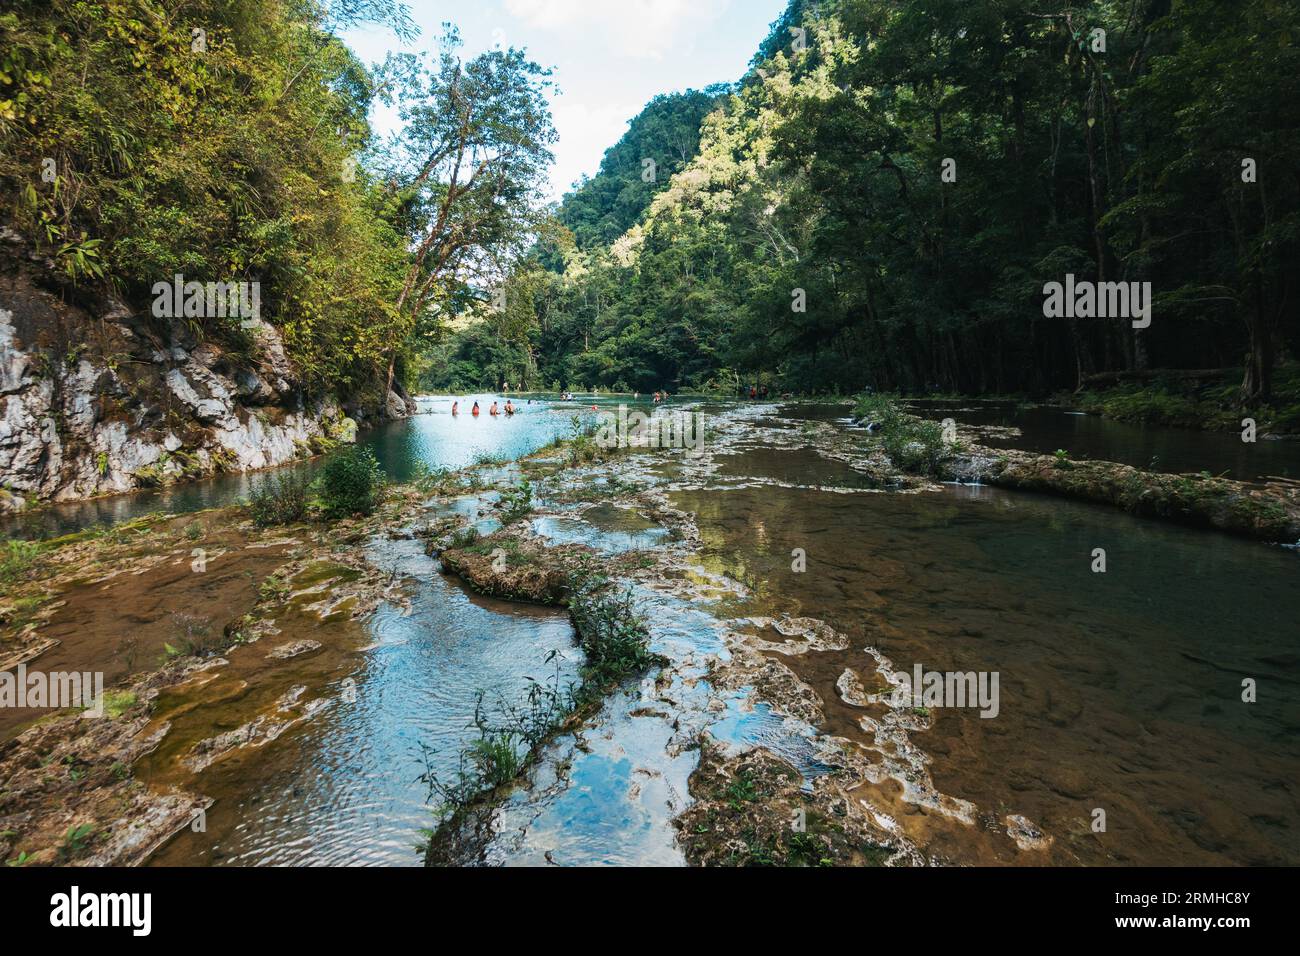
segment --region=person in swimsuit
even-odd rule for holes
[[[474,417],[478,417],[480,413],[479,402],[475,401],[472,408],[472,414]]]
[[[513,416],[515,409],[510,399],[508,399],[504,407],[505,414],[508,416]]]
[[[454,401],[451,413],[454,416],[458,415],[458,401]]]
[[[489,409],[489,413],[491,416],[495,416],[499,415],[498,405],[496,401],[494,401]]]

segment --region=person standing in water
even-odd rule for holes
[[[499,415],[498,404],[495,400],[491,406],[489,410],[490,416],[495,416]]]
[[[479,403],[475,401],[472,408],[472,415],[477,418],[480,414],[480,410]]]
[[[510,399],[507,399],[506,403],[504,407],[505,414],[508,416],[512,416],[515,411],[514,407]]]
[[[451,414],[454,416],[458,415],[458,401],[454,401],[452,407]]]

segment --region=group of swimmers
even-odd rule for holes
[[[512,416],[518,409],[508,397],[503,408],[499,409],[497,401],[493,401],[488,412],[489,416],[497,416],[503,413],[507,416]],[[654,391],[652,398],[654,405],[668,400],[668,391]],[[480,404],[475,400],[471,410],[471,415],[477,418],[480,414]],[[459,400],[453,402],[451,413],[454,417],[459,415]],[[561,400],[570,400],[574,396],[569,392],[563,392]],[[639,392],[634,394],[634,399],[639,399]],[[592,405],[592,410],[596,409],[597,405]],[[766,387],[762,390],[766,395]],[[527,404],[532,404],[530,399]],[[751,398],[755,396],[751,392]]]
[[[503,409],[499,409],[498,402],[493,401],[488,412],[489,416],[497,416],[503,413],[507,416],[513,416],[518,408],[512,404],[511,400],[507,399]],[[477,400],[472,405],[471,415],[477,418],[480,414],[480,406]],[[453,416],[459,415],[459,401],[454,401],[451,412]],[[531,405],[531,400],[527,403]]]

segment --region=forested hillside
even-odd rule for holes
[[[557,207],[541,244],[514,266],[505,302],[489,303],[483,295],[466,309],[467,322],[453,334],[438,336],[426,352],[422,381],[427,387],[458,390],[527,382],[558,384],[559,368],[570,353],[587,349],[586,329],[575,305],[556,310],[556,276],[570,266],[578,273],[608,257],[608,247],[642,219],[653,198],[668,187],[674,174],[684,171],[698,153],[701,123],[727,93],[727,86],[717,85],[704,90],[658,95],[629,124],[627,132],[606,152],[596,175],[579,182]]]
[[[628,220],[627,190],[596,185],[620,173],[627,184],[654,150],[641,139],[611,149],[598,178],[565,200],[556,218],[571,231],[546,243],[514,273],[509,336],[488,322],[451,344],[461,361],[457,380],[642,389],[731,388],[760,376],[784,391],[845,391],[863,388],[1045,394],[1105,371],[1236,368],[1245,399],[1268,400],[1274,368],[1298,347],[1300,186],[1300,6],[1281,0],[834,0],[814,4],[793,0],[742,80],[703,121],[698,153],[620,236],[601,231]],[[1128,319],[1047,317],[1043,287],[1068,275],[1092,282],[1151,283],[1150,327],[1136,328]]]
[[[608,245],[637,223],[653,198],[667,186],[672,175],[684,170],[698,153],[701,123],[728,91],[720,85],[701,91],[657,95],[630,123],[628,131],[605,153],[596,176],[584,180],[561,202],[557,219],[573,234],[574,243],[582,250]]]

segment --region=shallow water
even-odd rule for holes
[[[849,667],[873,685],[874,665],[860,648],[870,643],[907,673],[919,662],[926,670],[999,672],[1001,709],[995,718],[982,720],[974,710],[942,709],[931,729],[912,738],[933,760],[930,770],[938,789],[996,815],[1022,813],[1055,837],[1054,863],[1300,863],[1300,807],[1292,784],[1300,775],[1300,659],[1293,644],[1300,603],[1294,554],[1245,541],[1132,518],[1122,512],[1052,498],[967,487],[920,495],[838,495],[809,489],[767,488],[678,492],[673,503],[694,513],[705,542],[706,566],[746,583],[754,596],[733,608],[737,614],[814,615],[854,638],[850,650],[806,654],[786,662],[828,702],[826,731],[861,739],[860,711],[841,702],[835,681]],[[1013,862],[1015,848],[979,849],[957,834],[929,834],[931,851],[958,861]],[[1088,825],[1095,807],[1107,809],[1108,833],[1092,835]],[[1259,703],[1243,704],[1241,680],[1257,680]],[[1091,553],[1106,548],[1108,571],[1093,574]],[[791,551],[806,550],[807,572],[792,572]],[[769,456],[810,459],[814,452],[771,451]]]
[[[601,505],[583,512],[581,519],[563,516],[546,516],[533,520],[532,527],[534,532],[551,543],[581,543],[607,554],[618,554],[630,551],[651,549],[663,542],[668,534],[667,530],[641,518],[633,511],[608,505]]]
[[[914,400],[908,403],[918,414],[938,420],[951,416],[961,426],[1007,426],[1020,429],[1020,436],[983,435],[982,444],[1051,454],[1062,447],[1074,457],[1112,460],[1162,472],[1210,472],[1249,481],[1270,477],[1300,477],[1300,441],[1241,442],[1236,434],[1131,425],[1044,406],[1024,407],[1009,403]],[[593,408],[612,408],[621,403],[648,411],[653,407],[645,398],[633,402],[626,397],[580,396],[568,401],[523,397],[517,415],[491,417],[486,413],[493,400],[504,406],[505,396],[482,393],[463,396],[419,396],[419,414],[361,434],[360,443],[373,449],[385,472],[396,481],[408,481],[422,467],[460,469],[483,457],[518,458],[570,433],[574,414],[588,420]],[[46,538],[125,521],[154,512],[184,513],[233,504],[248,497],[270,475],[293,469],[309,476],[321,465],[318,459],[274,469],[227,475],[172,486],[46,506],[29,515],[0,517],[0,537]],[[803,422],[848,422],[848,404],[808,402],[762,407],[780,410],[765,423],[793,429]],[[866,485],[866,478],[843,469],[833,475],[787,475],[786,480],[798,483]],[[735,405],[711,403],[697,406],[703,414],[714,415]],[[741,460],[727,466],[736,476],[744,476],[752,465]],[[476,419],[468,412],[477,399],[483,413]],[[452,401],[460,401],[460,415],[450,416]]]
[[[844,697],[838,684],[848,669],[873,688],[881,681],[868,645],[901,670],[998,672],[998,715],[982,719],[977,709],[934,708],[929,728],[911,733],[934,785],[948,805],[968,808],[969,822],[913,801],[896,781],[862,782],[854,794],[884,810],[929,858],[946,863],[1090,865],[1296,864],[1300,859],[1300,805],[1292,785],[1300,772],[1300,655],[1294,650],[1297,557],[1283,549],[1132,517],[1118,510],[1047,497],[969,486],[909,494],[867,492],[842,461],[825,457],[795,433],[783,447],[765,447],[740,427],[694,470],[659,462],[640,471],[674,481],[671,504],[693,514],[702,540],[700,577],[735,585],[648,595],[642,604],[657,648],[675,663],[670,685],[616,695],[588,731],[554,747],[550,762],[503,809],[489,859],[499,863],[679,862],[667,849],[668,820],[681,809],[682,731],[705,731],[727,746],[767,745],[808,775],[819,773],[812,734],[824,732],[876,749],[861,720],[871,711]],[[710,687],[699,664],[710,655],[726,659],[721,632],[772,619],[814,618],[850,637],[848,649],[776,656],[820,696],[826,720],[815,728],[779,717],[749,687],[728,693]],[[1010,815],[1026,818],[1047,837],[1043,848],[1020,849],[1007,830]],[[1107,549],[1106,573],[1091,571],[1096,547]],[[1258,703],[1242,700],[1244,678],[1257,682]],[[806,571],[792,569],[793,549],[807,553]],[[1105,832],[1093,832],[1097,809],[1105,812]],[[670,715],[680,728],[674,735],[662,724]]]
[[[460,396],[422,396],[417,399],[418,414],[360,434],[359,443],[372,449],[389,478],[400,483],[411,479],[419,467],[460,469],[484,457],[517,459],[571,433],[573,415],[588,419],[593,404],[604,408],[628,399],[590,396],[567,402],[522,397],[516,415],[491,417],[487,412],[494,400],[503,408],[506,397],[483,394]],[[46,538],[125,521],[157,511],[184,513],[234,504],[248,497],[269,476],[291,470],[310,476],[319,467],[322,458],[262,471],[223,475],[205,480],[82,501],[52,504],[29,515],[0,517],[0,537]],[[481,404],[481,414],[476,418],[470,413],[475,400]],[[461,403],[458,416],[450,415],[453,400]]]
[[[682,864],[671,820],[687,807],[697,734],[706,732],[726,747],[768,746],[810,778],[819,773],[818,734],[833,734],[870,747],[861,707],[842,697],[837,684],[847,669],[876,687],[872,646],[899,668],[998,672],[1000,714],[987,720],[968,710],[936,709],[931,727],[911,733],[939,792],[976,808],[968,824],[912,803],[898,782],[864,783],[857,793],[894,814],[903,833],[937,861],[960,863],[1300,864],[1300,734],[1300,656],[1294,648],[1297,556],[1283,549],[1133,517],[1115,509],[976,486],[908,494],[882,490],[772,406],[710,407],[717,433],[701,456],[636,454],[565,480],[613,489],[592,506],[540,502],[533,530],[556,543],[583,542],[610,556],[641,550],[650,558],[633,584],[656,650],[671,661],[665,678],[630,684],[611,696],[587,728],[554,741],[545,759],[500,810],[486,859],[495,864]],[[580,658],[563,612],[478,598],[439,574],[416,540],[372,540],[370,559],[404,583],[409,608],[392,601],[363,623],[288,615],[280,639],[314,637],[324,649],[268,668],[263,643],[237,648],[209,682],[159,701],[159,717],[174,724],[162,747],[137,767],[137,777],[155,787],[178,785],[215,798],[204,833],[182,832],[152,859],[155,864],[417,864],[421,828],[431,825],[420,745],[429,745],[440,777],[454,773],[480,690],[517,698],[533,679],[572,678]],[[816,727],[779,714],[750,687],[711,687],[708,663],[729,660],[729,639],[788,617],[816,618],[851,638],[848,648],[779,658],[822,697],[825,721]],[[402,462],[467,463],[482,455],[511,457],[546,443],[546,427],[520,428],[524,421],[473,423],[433,414],[397,424],[373,440],[397,475]],[[193,744],[270,711],[290,686],[320,707],[269,744],[244,749],[192,776],[177,763]],[[612,479],[660,488],[671,505],[693,515],[701,546],[679,540],[622,496]],[[1008,814],[1025,815],[1052,840],[1049,848],[1025,854],[1004,833]],[[495,525],[487,493],[438,505],[489,532]],[[574,407],[537,411],[562,434]],[[1241,702],[1242,679],[1258,682],[1258,703]],[[1106,549],[1107,573],[1090,571],[1097,547]],[[1096,808],[1107,811],[1106,833],[1088,827]],[[807,553],[806,572],[791,568],[796,547]],[[68,625],[93,631],[96,621],[79,618]],[[350,679],[356,699],[339,693]]]
[[[206,833],[183,832],[151,860],[157,865],[422,865],[416,846],[432,820],[427,787],[417,779],[424,767],[422,745],[430,749],[433,768],[444,782],[455,778],[460,750],[478,735],[471,724],[480,690],[490,713],[498,710],[501,697],[513,704],[527,690],[529,677],[545,682],[558,678],[562,687],[574,678],[580,655],[564,612],[472,596],[440,573],[416,541],[384,541],[374,544],[380,564],[412,579],[409,611],[388,604],[364,624],[366,644],[327,673],[294,677],[308,683],[310,694],[328,702],[324,710],[270,744],[216,763],[189,785],[217,801],[208,813]],[[214,730],[211,711],[193,712],[193,730],[180,721],[170,737],[202,737]],[[167,753],[139,774],[167,779]],[[345,698],[339,687],[350,678],[354,692]],[[260,655],[257,644],[231,654]]]

